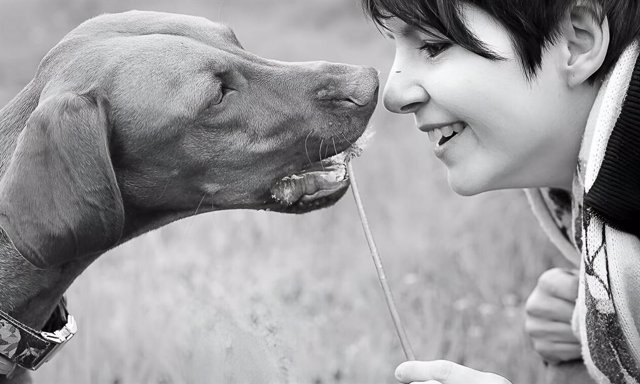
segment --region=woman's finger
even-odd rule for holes
[[[571,324],[553,321],[548,321],[532,318],[527,318],[525,322],[525,329],[528,335],[533,339],[545,340],[550,342],[571,343],[579,343],[579,339],[574,335]]]
[[[418,381],[435,381],[444,384],[466,384],[470,383],[479,384],[509,384],[509,381],[497,375],[478,371],[472,369],[446,360],[437,360],[435,361],[411,361],[400,364],[396,370],[396,378],[403,383],[409,383]]]
[[[550,296],[559,298],[570,302],[574,302],[577,299],[579,279],[577,274],[572,270],[558,268],[554,268],[544,272],[538,279],[537,287],[544,291]]]
[[[560,343],[538,342],[533,345],[535,349],[544,359],[544,360],[550,363],[557,363],[579,359],[581,358],[581,347],[579,343]]]
[[[544,292],[536,288],[529,297],[525,305],[525,310],[528,317],[535,318],[539,318],[556,321],[567,322],[567,323],[571,321],[575,305],[575,302],[571,302],[558,298],[549,296]]]

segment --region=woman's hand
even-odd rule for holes
[[[477,371],[473,369],[445,360],[438,360],[434,361],[410,361],[402,363],[396,368],[395,375],[397,379],[402,383],[427,384],[512,384],[508,380],[495,374]]]
[[[535,288],[529,297],[526,304],[526,311],[525,328],[533,342],[534,349],[549,363],[558,363],[581,358],[581,350],[580,343],[572,331],[571,322],[573,312],[578,294],[578,276],[576,271],[557,268],[546,271],[541,275]]]

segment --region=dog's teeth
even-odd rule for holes
[[[440,127],[440,132],[441,130],[443,136],[448,137],[452,136],[454,131],[452,126],[450,125],[448,125],[441,128]]]

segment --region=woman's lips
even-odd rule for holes
[[[425,126],[421,127],[420,129],[427,132],[429,138],[432,143],[438,143],[435,145],[439,146],[444,144],[454,137],[456,135],[462,132],[466,127],[465,123],[459,121],[449,124],[442,125],[425,129]]]

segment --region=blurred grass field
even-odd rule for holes
[[[143,236],[105,254],[82,275],[68,291],[70,309],[79,321],[80,333],[58,356],[34,375],[37,383],[173,384],[178,383],[282,383],[321,384],[344,383],[393,383],[393,369],[403,358],[381,291],[350,193],[332,208],[301,216],[249,211],[216,212],[189,218]],[[410,117],[392,116],[380,106],[371,122],[377,133],[368,150],[354,164],[371,225],[387,269],[387,275],[417,356],[421,359],[443,358],[504,375],[515,384],[539,383],[543,368],[524,335],[522,328],[523,304],[539,273],[558,260],[557,253],[539,230],[521,191],[495,192],[468,198],[458,197],[448,189],[444,167],[433,157],[427,138],[414,128]],[[393,48],[364,17],[356,0],[157,0],[1,0],[0,5],[0,100],[3,105],[29,81],[43,55],[74,26],[96,14],[133,9],[157,10],[199,15],[231,25],[246,49],[266,57],[291,61],[326,60],[374,66],[380,70],[382,83],[391,64]]]

